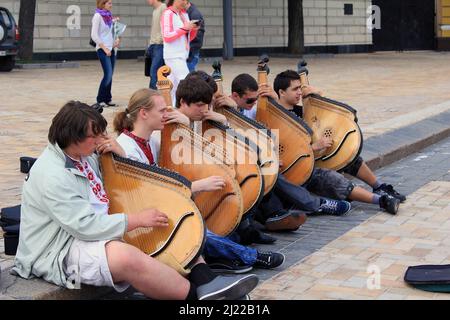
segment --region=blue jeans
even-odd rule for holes
[[[115,51],[113,50],[111,51],[111,55],[109,58],[106,54],[102,49],[97,50],[97,55],[101,63],[104,75],[99,87],[97,98],[97,102],[99,103],[103,102],[107,103],[112,100],[111,90],[112,86],[112,80],[114,69],[116,58]]]
[[[147,51],[147,55],[151,57],[150,78],[150,82],[149,87],[152,89],[157,90],[157,73],[158,69],[164,65],[163,52],[163,45],[153,44],[148,47]]]
[[[216,258],[220,258],[230,260],[238,260],[247,265],[252,265],[256,262],[257,254],[257,250],[253,248],[247,247],[234,242],[230,239],[226,237],[222,237],[215,234],[208,230],[207,229],[206,240],[204,249],[204,253],[207,257]]]
[[[189,57],[187,61],[188,68],[190,72],[196,71],[196,68],[199,62],[200,55],[200,51],[191,51]]]
[[[283,202],[288,204],[293,205],[298,209],[308,212],[314,212],[318,210],[321,204],[321,199],[317,196],[312,194],[303,186],[298,186],[291,183],[281,174],[279,174],[274,190],[276,194]]]

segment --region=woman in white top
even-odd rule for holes
[[[166,3],[168,8],[163,12],[161,19],[161,27],[163,38],[164,47],[163,52],[164,61],[171,69],[171,74],[169,77],[173,84],[172,95],[172,101],[175,101],[175,94],[179,82],[185,78],[189,72],[187,61],[190,50],[190,43],[197,35],[199,25],[194,21],[190,21],[186,9],[188,2],[187,0],[170,0]]]
[[[120,43],[120,38],[114,41],[113,34],[113,17],[111,12],[112,6],[112,0],[96,0],[97,7],[92,20],[91,38],[96,44],[96,49],[97,55],[101,63],[104,75],[99,87],[97,98],[97,104],[102,107],[115,106],[116,104],[112,102],[112,93],[111,95],[112,80],[116,58],[116,54],[114,48],[118,47]]]

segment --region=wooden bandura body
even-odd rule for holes
[[[221,147],[209,142],[181,123],[165,125],[161,133],[161,148],[159,156],[159,165],[180,173],[191,181],[195,181],[212,176],[220,176],[225,179],[226,185],[222,190],[200,193],[195,196],[194,201],[201,213],[209,230],[221,236],[226,236],[233,232],[240,222],[243,214],[243,199],[240,187],[236,179],[236,173],[231,161],[225,162],[225,154]],[[171,84],[167,77],[170,72],[169,67],[162,67],[158,72],[158,89],[164,97],[168,106],[172,105],[170,96]]]
[[[315,155],[317,167],[335,170],[341,170],[354,162],[361,152],[363,143],[363,139],[361,131],[357,123],[356,110],[346,104],[320,96],[316,94],[311,94],[303,98],[303,118],[313,131],[312,138],[314,142],[320,140],[323,136],[332,138],[334,142],[332,146],[320,154]],[[308,77],[308,71],[304,62],[299,65],[299,72],[302,86],[309,85]]]
[[[258,98],[256,119],[273,132],[277,130],[274,134],[278,134],[279,152],[279,157],[282,164],[280,171],[286,178],[290,182],[297,185],[301,185],[308,181],[314,168],[314,154],[311,145],[311,137],[312,131],[304,122],[271,98],[263,97]],[[267,83],[267,66],[268,58],[264,58],[259,64],[258,71],[258,84]]]
[[[278,155],[275,149],[275,145],[270,135],[270,131],[265,127],[254,120],[246,117],[233,108],[224,106],[222,107],[215,108],[214,111],[220,113],[226,117],[231,128],[238,131],[245,143],[256,152],[258,162],[263,177],[264,191],[264,195],[267,195],[272,189],[277,181],[279,165]],[[212,75],[216,82],[220,93],[223,93],[223,82],[220,62],[216,61],[213,65],[214,71]]]
[[[125,241],[157,259],[166,256],[162,260],[178,270],[180,266],[186,270],[196,259],[200,255],[205,236],[205,226],[199,210],[191,199],[190,182],[182,176],[156,166],[150,166],[108,153],[100,157],[105,189],[110,199],[109,213],[122,213],[133,214],[147,208],[154,208],[166,214],[169,218],[169,228],[139,228],[126,233],[124,237]]]
[[[203,136],[206,140],[223,147],[226,151],[226,155],[235,171],[236,175],[235,177],[241,189],[243,204],[243,214],[247,213],[251,208],[258,204],[262,198],[264,189],[264,182],[261,170],[258,165],[257,153],[242,141],[245,140],[231,129],[213,121],[204,121],[202,124]]]

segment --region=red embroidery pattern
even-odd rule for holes
[[[155,163],[151,149],[148,141],[137,136],[125,129],[123,132],[126,135],[135,140],[135,141],[146,156],[149,162],[149,164],[153,165]]]
[[[109,203],[109,199],[106,193],[102,187],[102,185],[98,180],[96,181],[94,173],[91,170],[87,162],[84,161],[83,163],[77,162],[79,161],[74,161],[74,166],[88,179],[91,189],[94,194],[99,200],[101,202],[105,203]]]

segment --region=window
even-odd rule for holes
[[[353,15],[353,4],[344,4],[344,15]]]
[[[3,21],[7,28],[10,29],[12,27],[12,23],[10,18],[8,14],[5,10],[0,9],[0,20]]]

